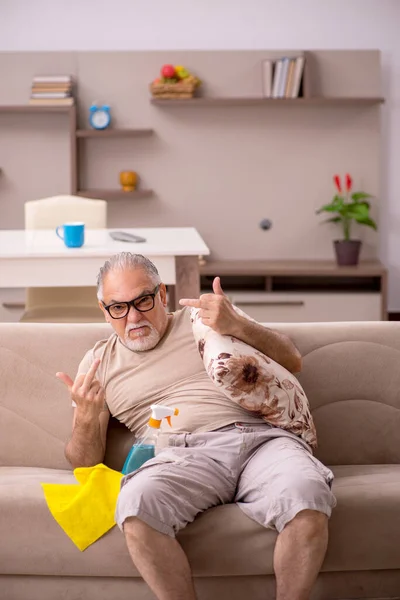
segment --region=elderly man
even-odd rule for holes
[[[203,322],[221,334],[235,336],[272,358],[292,372],[300,371],[301,357],[291,340],[282,334],[238,315],[223,292],[218,277],[214,281],[212,294],[204,294],[197,300],[181,300],[182,310],[168,314],[166,289],[153,263],[143,256],[122,252],[105,263],[98,276],[98,300],[106,320],[115,330],[109,339],[98,342],[84,357],[74,381],[65,373],[56,374],[68,387],[75,407],[72,436],[66,447],[66,455],[73,467],[94,465],[104,460],[108,420],[112,414],[138,436],[142,435],[148,419],[151,404],[158,403],[181,409],[169,438],[169,444],[141,469],[123,478],[116,511],[116,520],[125,537],[132,560],[146,582],[159,600],[195,600],[195,591],[187,558],[175,537],[178,531],[194,520],[197,514],[217,504],[235,502],[245,514],[265,527],[276,528],[278,533],[274,556],[278,600],[307,600],[323,561],[328,541],[328,522],[335,500],[330,488],[332,473],[314,458],[306,443],[292,433],[274,428],[228,399],[209,379],[194,340],[187,306],[199,306]]]

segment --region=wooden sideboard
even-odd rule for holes
[[[201,290],[204,292],[212,290],[212,281],[215,276],[220,276],[223,288],[234,304],[259,321],[266,322],[362,321],[375,320],[387,320],[387,269],[378,261],[361,262],[357,267],[338,267],[334,261],[234,261],[224,260],[204,263],[200,268],[201,280]]]

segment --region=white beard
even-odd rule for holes
[[[124,344],[131,350],[136,352],[140,352],[150,350],[154,348],[158,343],[161,337],[159,333],[150,322],[146,321],[141,321],[137,326],[133,325],[127,325],[125,331]],[[146,334],[146,333],[142,331],[138,331],[136,339],[130,338],[129,333],[132,330],[134,330],[145,325],[150,329],[150,333]]]

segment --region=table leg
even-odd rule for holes
[[[176,304],[175,285],[169,285],[167,286],[168,296],[168,310],[170,311],[174,311],[175,309]]]
[[[175,296],[175,310],[179,309],[179,299],[184,298],[198,298],[200,294],[200,281],[199,262],[197,256],[180,256],[175,258],[176,275]]]

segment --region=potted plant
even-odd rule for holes
[[[356,239],[351,239],[351,228],[354,222],[370,227],[377,231],[377,226],[374,220],[370,216],[370,205],[367,199],[373,197],[369,194],[361,191],[356,192],[352,192],[352,179],[350,175],[346,173],[345,180],[345,190],[343,190],[339,175],[334,175],[333,179],[336,187],[337,191],[331,203],[325,205],[316,211],[319,215],[322,211],[333,215],[324,222],[339,224],[342,228],[343,234],[343,239],[333,241],[338,265],[358,265],[359,257],[361,246],[361,241]]]

